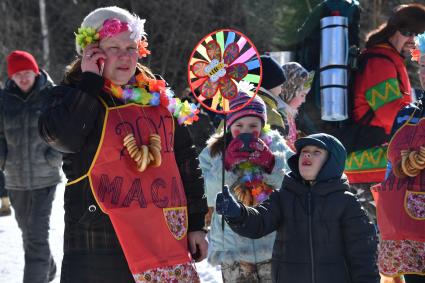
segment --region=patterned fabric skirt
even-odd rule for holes
[[[157,268],[149,270],[145,272],[134,275],[135,282],[138,283],[152,282],[159,283],[199,283],[200,279],[195,269],[194,264],[188,262],[188,263],[173,265],[173,266]]]
[[[272,283],[271,274],[271,261],[265,261],[257,264],[253,263],[243,262],[235,262],[231,264],[222,264],[221,268],[223,280],[224,283]]]
[[[425,275],[425,242],[421,242],[406,240],[397,241],[393,240],[381,240],[378,253],[378,265],[380,273],[387,276],[394,277],[403,274],[414,274]]]

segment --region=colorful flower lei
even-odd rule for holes
[[[77,44],[83,49],[88,45],[92,43],[96,43],[102,39],[109,37],[112,37],[122,32],[131,31],[130,38],[137,41],[138,51],[140,57],[145,57],[151,53],[147,48],[148,44],[146,38],[145,39],[146,34],[144,31],[144,26],[145,20],[136,17],[133,22],[127,23],[123,22],[116,18],[113,18],[105,20],[102,26],[98,31],[91,27],[80,27],[75,35]]]
[[[415,37],[415,42],[416,48],[412,49],[411,52],[412,59],[410,60],[414,61],[419,62],[421,56],[425,56],[425,32]]]
[[[235,165],[233,172],[239,176],[239,187],[243,190],[248,190],[253,198],[253,205],[260,203],[266,199],[273,192],[273,188],[271,188],[268,184],[264,183],[263,179],[264,169],[247,161]],[[266,124],[262,131],[261,138],[265,143],[268,147],[272,143],[272,139],[269,134],[271,130],[270,125]]]
[[[141,105],[145,105],[156,106],[161,105],[167,108],[180,125],[184,124],[189,125],[198,120],[198,116],[199,110],[196,105],[187,101],[183,102],[178,98],[173,96],[174,94],[171,89],[166,87],[165,82],[166,81],[147,78],[142,72],[136,76],[131,78],[131,79],[127,85],[123,87],[116,85],[109,81],[106,82],[105,86],[105,90],[110,92],[115,97],[127,103],[135,103]]]

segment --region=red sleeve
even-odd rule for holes
[[[389,80],[394,79],[398,80],[396,66],[389,60],[382,58],[370,58],[363,72],[358,74],[356,78],[354,105],[353,113],[355,121],[359,121],[366,113],[371,108],[366,98],[366,93],[371,89]],[[376,109],[374,117],[370,123],[370,125],[378,126],[384,128],[387,134],[389,134],[394,120],[399,110],[410,103],[411,99],[410,94],[404,95],[400,98],[392,101]],[[396,86],[398,93],[400,93],[400,89]]]

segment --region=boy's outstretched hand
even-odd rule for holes
[[[222,193],[218,193],[216,199],[216,209],[217,213],[226,217],[232,218],[236,218],[240,216],[242,211],[242,209],[240,205],[230,193],[229,190],[228,186],[224,186],[223,191]]]

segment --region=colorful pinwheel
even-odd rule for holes
[[[189,82],[192,92],[200,103],[205,107],[213,111],[220,113],[224,113],[228,112],[229,100],[233,99],[239,91],[248,92],[249,95],[254,96],[258,90],[261,76],[261,67],[258,53],[254,46],[248,38],[239,32],[232,30],[219,30],[208,35],[201,41],[192,53],[189,63]]]
[[[207,98],[213,97],[217,92],[219,88],[223,96],[228,99],[232,99],[237,95],[238,89],[236,84],[230,79],[233,79],[238,82],[248,73],[248,67],[243,63],[239,63],[232,65],[231,64],[239,54],[239,48],[236,43],[232,43],[226,47],[222,58],[220,46],[216,40],[208,41],[206,48],[208,56],[211,60],[210,62],[202,61],[196,62],[192,67],[192,72],[199,78],[209,78],[201,86],[201,95]]]

